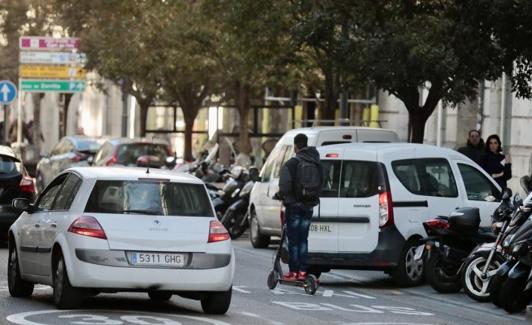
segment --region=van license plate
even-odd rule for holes
[[[414,260],[420,260],[422,257],[424,250],[425,245],[421,245],[416,248],[415,253]]]
[[[318,223],[314,223],[310,225],[310,232],[325,233],[330,233],[334,232],[334,225],[332,224]]]
[[[166,253],[135,252],[131,253],[131,263],[136,266],[154,266],[177,267],[183,267],[185,263],[185,259],[184,254]]]

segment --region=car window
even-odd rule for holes
[[[21,172],[21,164],[14,158],[7,156],[0,155],[0,175],[3,174],[17,174]]]
[[[64,145],[62,148],[61,154],[67,153],[73,151],[75,147],[74,147],[73,143],[69,140],[65,140]]]
[[[330,197],[338,197],[338,195],[340,184],[341,160],[321,160],[321,164],[323,168],[324,176],[324,181],[322,189],[322,192],[320,196],[325,198]]]
[[[53,210],[69,210],[72,202],[73,201],[81,183],[81,179],[77,175],[73,174],[69,174],[63,185],[60,189],[53,205]]]
[[[392,168],[396,176],[403,185],[412,193],[427,196],[450,197],[458,197],[458,192],[454,177],[450,165],[446,159],[440,158],[425,158],[421,159],[402,160],[392,162]]]
[[[265,164],[262,169],[260,174],[262,183],[263,182],[269,182],[274,164],[275,160],[276,160],[275,157],[280,153],[281,147],[276,147],[270,154],[268,159],[267,159]]]
[[[199,216],[209,217],[214,216],[211,206],[210,201],[204,186],[201,184],[188,184],[158,181],[97,181],[92,191],[85,209],[86,212],[97,213],[124,214],[132,213],[177,216]]]
[[[60,176],[53,181],[45,190],[42,195],[38,200],[37,206],[39,210],[47,211],[52,209],[55,200],[62,185],[65,180],[65,176]]]
[[[117,152],[117,163],[125,165],[135,165],[139,156],[154,156],[161,164],[165,163],[168,154],[166,146],[161,144],[145,143],[134,143],[132,144],[128,144],[120,145]]]
[[[383,168],[377,162],[361,161],[343,161],[340,186],[340,197],[347,198],[358,198],[369,197],[378,194],[380,185],[385,186],[385,179],[382,173]]]
[[[100,148],[100,144],[95,141],[96,140],[88,139],[84,139],[80,140],[76,140],[76,149],[77,151],[81,151],[96,152]]]
[[[98,164],[103,160],[111,153],[112,149],[112,145],[109,143],[105,143],[97,153],[94,159],[94,164]]]
[[[487,177],[474,167],[467,165],[458,163],[458,165],[466,190],[468,199],[476,201],[492,201],[499,200],[501,195],[499,191]]]
[[[279,153],[274,159],[273,176],[271,177],[275,178],[279,178],[280,170],[282,166],[285,156],[289,148],[289,146],[287,145],[283,145]]]

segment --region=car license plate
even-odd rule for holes
[[[185,264],[185,254],[167,253],[138,252],[132,252],[131,255],[131,264],[138,266],[154,266],[177,267],[183,267]]]
[[[314,223],[310,225],[310,232],[326,233],[330,233],[334,232],[334,225],[332,224],[318,223]]]
[[[416,248],[415,253],[414,259],[416,260],[420,260],[422,257],[424,250],[425,245],[421,245]]]

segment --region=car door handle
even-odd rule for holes
[[[40,224],[35,224],[34,227],[36,228],[40,228]]]
[[[56,223],[52,223],[49,225],[53,228],[56,228],[57,226],[57,224]]]

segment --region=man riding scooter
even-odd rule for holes
[[[282,201],[286,209],[286,223],[288,240],[289,262],[289,272],[281,277],[283,281],[304,281],[307,277],[307,269],[308,241],[309,229],[313,212],[313,208],[319,204],[319,196],[321,191],[323,180],[323,172],[320,162],[320,157],[316,148],[307,146],[307,136],[303,134],[297,134],[294,139],[294,148],[296,156],[290,159],[282,166],[279,183],[279,191],[275,196]]]

